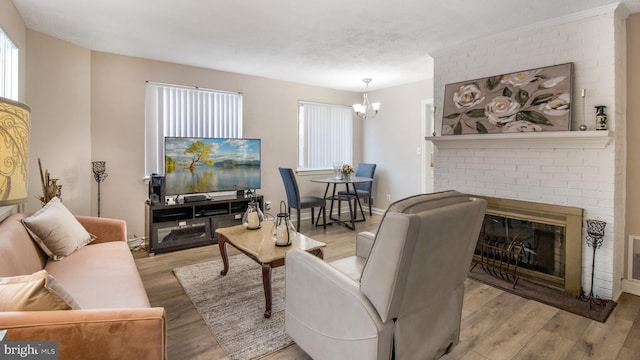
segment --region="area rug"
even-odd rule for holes
[[[264,318],[265,302],[261,266],[244,255],[234,255],[229,258],[229,271],[226,276],[219,275],[223,267],[221,259],[180,267],[173,270],[175,275],[200,314],[215,336],[220,346],[232,360],[254,359],[276,351],[294,343],[286,334],[284,328],[284,266],[272,269],[272,314],[270,319]]]
[[[518,295],[522,297],[540,302],[593,320],[604,323],[615,307],[617,305],[615,301],[608,301],[604,304],[600,305],[593,304],[590,307],[589,303],[569,294],[527,281],[521,277],[514,289],[512,282],[501,279],[488,274],[481,269],[480,266],[475,266],[468,275],[471,278],[502,290],[508,292]]]

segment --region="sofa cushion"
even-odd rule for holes
[[[134,260],[129,248],[125,242],[117,241],[111,242],[92,244],[83,247],[61,261],[51,261],[47,263],[46,268],[73,297],[82,309],[126,308],[141,308],[150,306],[147,295],[141,280]]]
[[[88,233],[73,215],[62,203],[59,198],[55,197],[42,208],[30,216],[22,219],[22,222],[33,239],[52,260],[60,260],[65,257],[94,240],[94,236]]]
[[[0,277],[5,277],[31,274],[44,268],[48,257],[31,238],[20,220],[25,217],[23,214],[15,214],[3,220],[0,224]]]
[[[24,275],[0,278],[0,311],[37,311],[58,310],[79,309],[78,305],[63,287],[45,270],[41,270],[30,275]]]
[[[329,261],[329,266],[330,265],[356,282],[360,283],[361,274],[366,260],[364,257],[354,256],[350,256],[330,262]]]

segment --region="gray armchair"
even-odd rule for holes
[[[286,285],[285,328],[290,337],[308,354],[315,359],[389,359],[393,356],[397,359],[436,359],[447,353],[458,343],[465,279],[467,275],[486,209],[486,201],[453,191],[416,195],[399,201],[391,205],[382,219],[377,234],[361,233],[356,238],[356,255],[328,263],[303,251],[293,250],[286,253]]]

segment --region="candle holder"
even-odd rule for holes
[[[586,220],[587,226],[587,232],[586,241],[587,245],[593,249],[591,280],[591,288],[589,294],[582,293],[578,298],[589,303],[590,310],[594,304],[600,306],[608,304],[608,300],[601,299],[596,296],[593,291],[594,286],[595,262],[596,250],[602,246],[605,233],[606,222],[597,220]]]
[[[255,190],[247,190],[246,193],[249,196],[250,200],[248,204],[247,209],[243,216],[243,225],[249,230],[256,230],[261,228],[261,223],[265,220],[264,215],[260,209],[257,199],[256,195]]]
[[[104,181],[107,177],[108,175],[106,172],[106,162],[104,161],[93,161],[92,164],[92,169],[94,176],[94,178],[98,184],[98,217],[100,217],[100,183]]]
[[[297,237],[297,233],[295,227],[290,220],[290,216],[288,212],[286,212],[286,205],[284,201],[281,201],[280,206],[280,213],[277,214],[277,218],[273,230],[273,237],[275,241],[275,245],[282,247],[289,246],[292,244],[292,240]]]

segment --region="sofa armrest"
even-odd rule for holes
[[[107,218],[76,215],[76,219],[80,222],[87,231],[97,237],[92,243],[98,243],[112,241],[127,241],[127,230],[125,220]]]
[[[357,234],[356,241],[356,256],[358,256],[367,259],[373,245],[375,237],[375,234],[370,232],[361,232]]]
[[[360,290],[359,284],[320,259],[302,250],[291,250],[286,253],[285,312],[285,330],[294,341],[314,359],[357,358],[376,358],[376,354],[390,353],[393,331],[393,322],[382,323],[375,309]],[[387,358],[383,354],[378,358]]]
[[[7,330],[6,341],[53,341],[58,343],[59,359],[66,359],[166,359],[166,316],[164,308],[141,308],[137,309],[66,310],[47,311],[0,312],[0,327]]]

